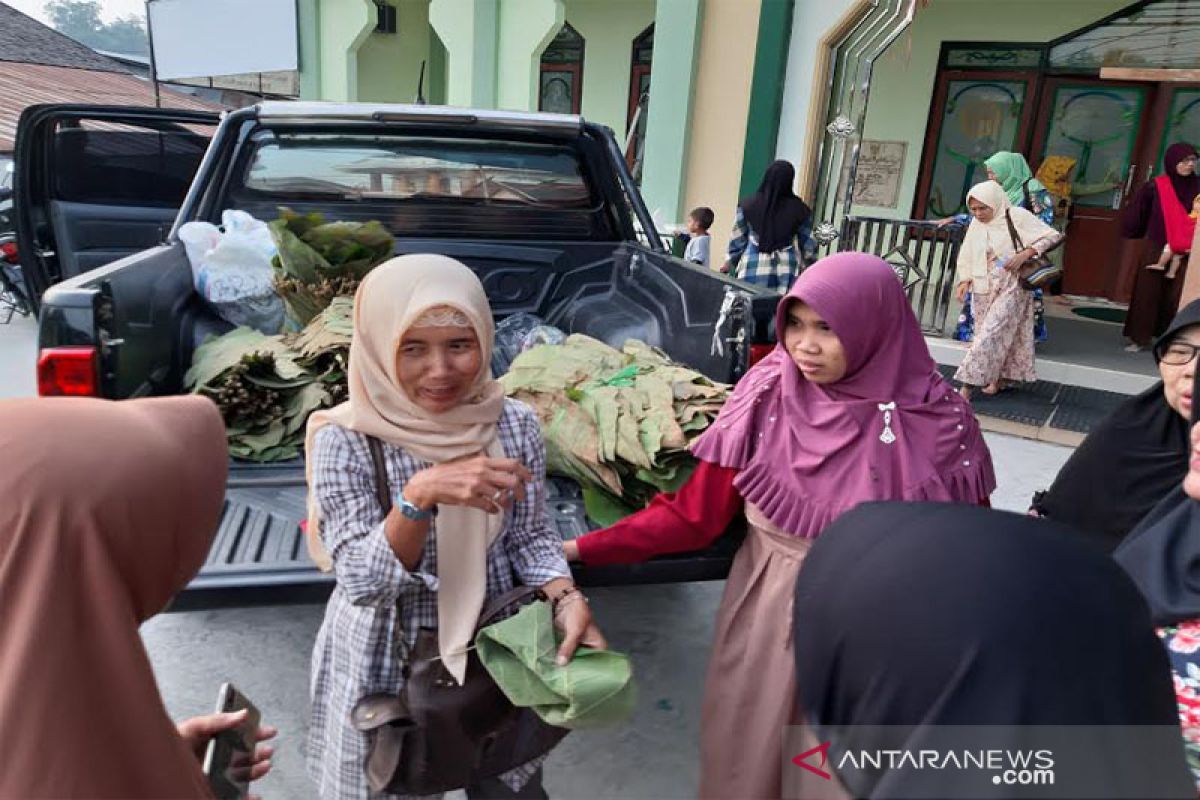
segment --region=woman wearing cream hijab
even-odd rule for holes
[[[542,587],[555,603],[555,621],[564,635],[559,661],[569,660],[578,644],[605,646],[583,597],[572,584],[559,537],[546,517],[544,487],[545,455],[538,419],[531,409],[506,397],[489,372],[495,326],[483,287],[468,267],[438,255],[407,255],[373,269],[357,291],[349,366],[349,402],[309,418],[307,437],[310,496],[309,533],[319,536],[315,556],[329,555],[337,582],[314,648],[308,764],[324,800],[369,797],[364,766],[369,740],[350,725],[351,709],[367,694],[399,692],[406,653],[422,628],[437,628],[440,654],[450,673],[461,682],[473,631],[485,602],[520,583]],[[543,797],[538,762],[468,788],[468,797]],[[393,507],[380,509],[367,436],[382,440]]]
[[[1026,209],[1012,206],[1001,185],[991,180],[973,186],[968,196],[968,207],[973,217],[958,256],[956,293],[960,303],[971,291],[976,321],[974,338],[954,378],[962,383],[962,395],[969,399],[972,387],[983,387],[984,394],[995,394],[1011,382],[1035,382],[1033,322],[1034,318],[1034,295],[1019,284],[1019,269],[1030,259],[1045,252],[1059,242],[1063,236]],[[1010,219],[1020,245],[1015,245],[1009,226]]]

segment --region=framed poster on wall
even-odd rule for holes
[[[895,141],[863,140],[860,147],[854,187],[853,203],[862,205],[885,208],[897,208],[900,187],[907,149],[907,142]]]

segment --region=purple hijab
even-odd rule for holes
[[[734,484],[746,501],[757,505],[772,522],[795,536],[812,537],[843,513],[863,502],[883,500],[928,500],[978,504],[985,501],[996,486],[991,459],[970,406],[937,371],[907,298],[892,268],[879,257],[861,253],[842,253],[822,259],[802,274],[777,309],[776,330],[782,332],[788,306],[801,299],[825,320],[843,344],[847,360],[847,374],[835,384],[817,385],[806,380],[781,343],[740,381],[712,428],[696,441],[692,449],[699,459],[740,470]]]

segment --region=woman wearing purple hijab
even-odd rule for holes
[[[890,266],[876,255],[843,253],[825,258],[804,272],[778,306],[776,321],[781,343],[740,382],[711,429],[692,446],[700,465],[680,492],[658,497],[650,507],[609,528],[566,543],[567,557],[590,564],[631,563],[668,553],[700,549],[713,542],[739,513],[745,514],[749,532],[735,559],[718,615],[703,712],[701,797],[708,798],[780,798],[780,755],[785,727],[794,721],[795,675],[791,642],[793,587],[809,546],[825,527],[860,503],[878,500],[928,500],[986,505],[995,482],[990,456],[970,407],[937,372],[905,293]]]

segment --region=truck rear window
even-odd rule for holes
[[[375,216],[399,235],[446,236],[484,238],[613,239],[602,205],[590,188],[577,153],[570,146],[502,140],[304,133],[289,135],[275,132],[261,136],[243,175],[239,206],[255,206],[268,202],[300,208],[316,208],[342,219]]]

